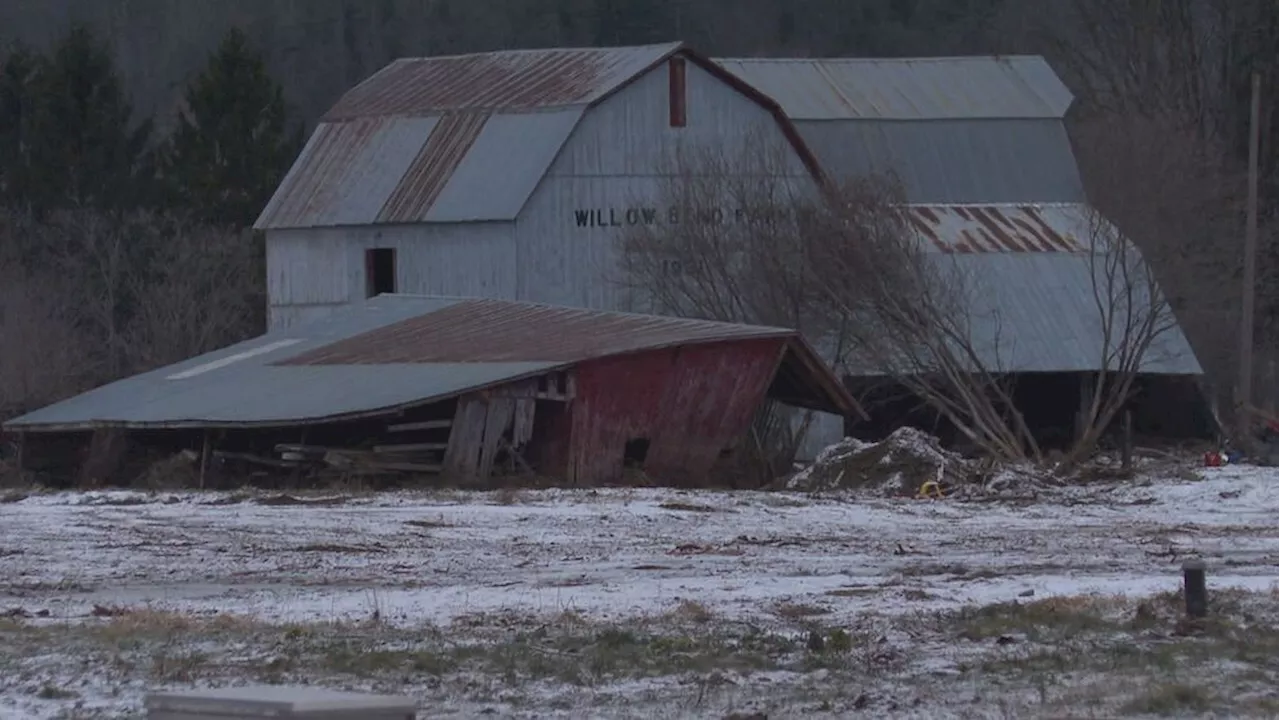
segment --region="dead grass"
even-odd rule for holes
[[[1189,713],[1204,713],[1212,709],[1218,702],[1217,694],[1208,688],[1198,685],[1178,683],[1166,683],[1145,690],[1141,695],[1123,705],[1121,711],[1126,714],[1140,714],[1166,716],[1171,716]]]
[[[361,546],[326,543],[311,543],[294,548],[294,552],[313,552],[343,554],[378,554],[387,552],[387,548],[379,545],[365,545]]]
[[[774,606],[773,613],[779,617],[793,622],[806,620],[818,616],[826,615],[832,612],[831,608],[819,605],[807,603],[781,602]]]
[[[707,513],[720,512],[727,512],[727,509],[717,508],[709,505],[690,503],[677,501],[661,502],[658,507],[665,510],[691,512]]]
[[[404,524],[413,527],[424,529],[438,529],[455,527],[455,525],[446,521],[441,518],[436,520],[426,519],[413,519],[405,521]]]

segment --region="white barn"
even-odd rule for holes
[[[614,268],[615,239],[627,224],[661,221],[658,208],[637,206],[637,198],[656,197],[674,152],[691,147],[716,148],[751,140],[768,144],[788,163],[786,173],[810,182],[818,168],[778,105],[711,61],[677,43],[642,47],[526,50],[395,61],[346,93],[324,117],[255,225],[266,236],[270,329],[281,329],[384,291],[524,300],[608,310],[632,310]]]

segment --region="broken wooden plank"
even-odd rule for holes
[[[492,398],[489,403],[476,476],[481,480],[485,480],[490,476],[499,445],[512,422],[515,406],[515,398]]]
[[[272,458],[266,458],[248,453],[214,450],[210,453],[212,457],[224,460],[236,460],[253,464],[285,469],[294,469],[298,466],[297,462],[285,460],[276,460]]]
[[[426,443],[416,443],[381,445],[376,445],[372,448],[374,453],[397,453],[427,451],[439,451],[447,449],[449,443],[439,442],[430,442]]]
[[[487,411],[486,403],[473,394],[459,398],[453,426],[444,459],[444,468],[448,475],[462,479],[469,479],[475,476],[481,448]]]
[[[532,437],[535,417],[536,401],[529,398],[518,398],[515,402],[512,424],[512,444],[516,447],[520,447],[527,443]]]
[[[426,430],[447,429],[452,427],[453,423],[453,419],[443,419],[439,420],[434,420],[391,425],[387,426],[387,432],[402,432]]]

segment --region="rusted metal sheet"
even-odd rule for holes
[[[980,253],[1009,252],[1056,252],[1077,253],[1086,252],[1090,245],[1089,210],[1084,206],[1069,204],[1055,205],[909,206],[908,221],[921,237],[941,252]]]
[[[395,61],[347,92],[323,118],[327,121],[373,116],[400,116],[429,115],[451,110],[526,110],[591,103],[680,48],[678,43],[634,47],[518,50],[432,58],[408,58]]]
[[[410,223],[422,220],[478,137],[488,117],[487,113],[471,112],[467,113],[447,113],[441,117],[377,215],[376,223]]]
[[[431,135],[436,122],[433,118],[368,118],[346,123],[320,124],[255,224],[257,229],[263,229],[372,223],[419,150]]]
[[[792,120],[880,119],[885,120],[927,120],[969,118],[1063,118],[1072,101],[1071,93],[1041,56],[1003,56],[997,57],[873,59],[830,58],[826,59],[778,59],[772,58],[720,59],[715,61],[777,101]]]
[[[616,480],[621,474],[627,442],[647,439],[648,445],[641,467],[648,475],[664,483],[691,484],[703,481],[721,453],[746,431],[772,380],[785,339],[771,338],[718,343],[714,345],[675,348],[592,361],[579,365],[575,371],[577,394],[569,410],[572,421],[560,429],[569,434],[566,477],[582,485]]]
[[[658,316],[604,312],[574,308],[484,299],[463,300],[426,315],[398,322],[283,361],[281,365],[342,365],[471,362],[573,362],[597,357],[691,343],[750,338],[795,336],[794,330]]]

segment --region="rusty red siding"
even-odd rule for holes
[[[593,484],[617,480],[623,471],[624,448],[629,440],[643,438],[650,442],[643,467],[650,476],[664,483],[692,484],[704,481],[720,454],[746,431],[771,382],[787,341],[781,337],[727,342],[659,350],[584,362],[575,369],[576,392],[569,409],[569,422],[560,429],[569,433],[563,476],[578,484]]]

